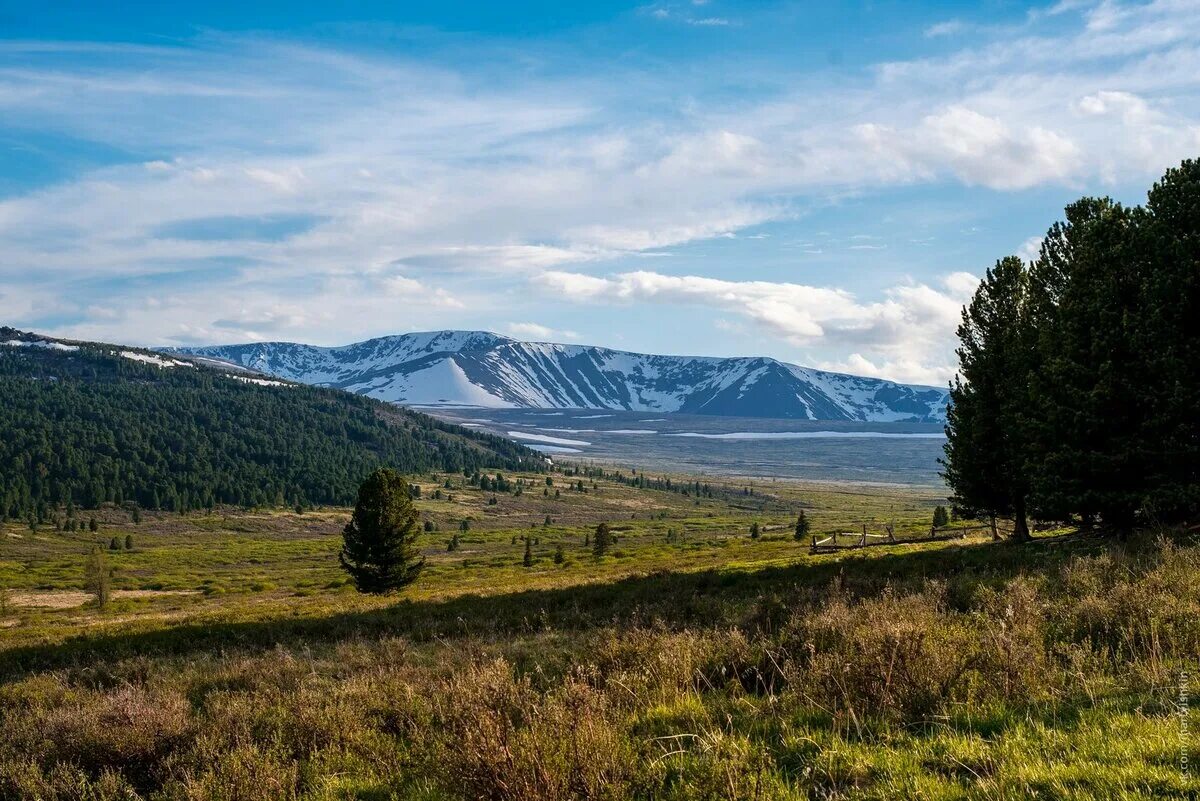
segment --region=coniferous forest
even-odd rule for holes
[[[944,473],[958,508],[968,514],[1013,517],[1015,539],[1028,539],[1027,519],[1073,521],[1121,535],[1141,525],[1167,525],[1195,519],[1200,507],[1200,160],[1190,160],[1169,171],[1151,188],[1146,205],[1129,208],[1107,198],[1083,198],[1067,207],[1064,219],[1048,229],[1037,259],[1028,264],[1016,257],[1003,258],[989,271],[964,313],[959,335],[960,374],[952,386]]]
[[[473,432],[351,393],[295,385],[262,386],[202,367],[162,367],[126,358],[108,348],[80,344],[78,350],[7,346],[0,350],[0,518],[44,520],[55,508],[71,505],[90,509],[106,503],[176,511],[209,508],[219,504],[293,506],[352,503],[361,480],[382,465],[411,474],[433,470],[474,471],[484,467],[538,469],[543,461],[529,450],[502,438]],[[0,342],[24,335],[11,329],[0,329]]]

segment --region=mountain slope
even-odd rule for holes
[[[458,405],[492,407],[616,409],[734,416],[881,422],[943,422],[947,390],[820,371],[764,358],[720,358],[647,355],[587,346],[524,342],[485,332],[442,331],[384,337],[346,346],[329,348],[278,342],[177,349],[166,351],[214,357],[297,382],[342,388],[382,400],[415,405]]]
[[[506,439],[474,432],[413,412],[347,393],[287,383],[216,361],[93,343],[57,341],[6,328],[0,330],[0,518],[39,516],[67,501],[91,507],[108,501],[174,509],[202,508],[215,504],[346,504],[353,501],[360,480],[379,465],[407,472],[487,468],[538,469],[544,458]]]

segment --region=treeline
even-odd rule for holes
[[[698,480],[680,481],[665,477],[653,477],[633,468],[628,475],[618,470],[609,470],[593,465],[576,465],[566,464],[561,468],[564,475],[571,477],[583,476],[593,480],[603,479],[635,488],[672,492],[688,497],[725,500],[731,502],[752,497],[760,501],[777,501],[776,496],[756,492],[753,487],[745,486],[739,489],[723,485],[714,486],[708,482],[702,482]]]
[[[162,368],[124,358],[105,348],[85,346],[70,352],[35,347],[0,346],[0,518],[47,520],[61,506],[93,508],[105,503],[184,512],[224,504],[241,506],[351,504],[364,477],[383,465],[402,472],[475,471],[485,467],[540,470],[544,462],[528,449],[502,438],[461,429],[429,417],[341,391],[297,386],[259,386],[204,368]],[[11,329],[0,329],[0,343],[25,335]]]
[[[1172,524],[1195,519],[1200,508],[1200,161],[1188,160],[1152,187],[1145,206],[1127,207],[1106,198],[1084,198],[1067,207],[1064,220],[1050,227],[1036,260],[1028,265],[1015,257],[1003,258],[989,272],[965,311],[958,331],[960,371],[951,389],[944,474],[957,508],[971,515],[1013,516],[1016,538],[1028,538],[1027,517],[1050,521],[1075,521],[1122,534],[1139,525]]]

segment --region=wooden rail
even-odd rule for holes
[[[861,533],[851,532],[836,532],[820,540],[813,534],[809,553],[832,553],[840,551],[887,545],[944,541],[963,538],[969,533],[980,531],[993,531],[993,526],[989,524],[966,526],[931,527],[927,536],[904,540],[896,540],[893,526],[889,524],[884,525],[885,534],[875,534],[867,532],[867,527],[864,523]],[[847,538],[844,542],[839,543],[839,538]]]

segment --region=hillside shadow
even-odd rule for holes
[[[670,628],[741,624],[768,625],[808,605],[817,605],[832,592],[851,598],[875,594],[886,586],[915,590],[929,580],[945,581],[951,598],[968,598],[980,584],[998,584],[1020,573],[1053,572],[1068,557],[1099,551],[1105,543],[1091,538],[1067,536],[1039,540],[1025,545],[986,542],[886,554],[851,553],[842,557],[752,570],[663,571],[602,583],[523,591],[491,596],[466,595],[444,600],[401,600],[390,607],[306,618],[194,623],[150,631],[83,634],[61,643],[24,646],[0,651],[0,679],[9,680],[32,671],[83,666],[94,661],[147,655],[174,656],[229,650],[259,651],[279,646],[319,645],[363,637],[402,636],[418,641],[467,637],[491,637],[547,630],[579,630],[603,626],[631,627],[650,624]]]

